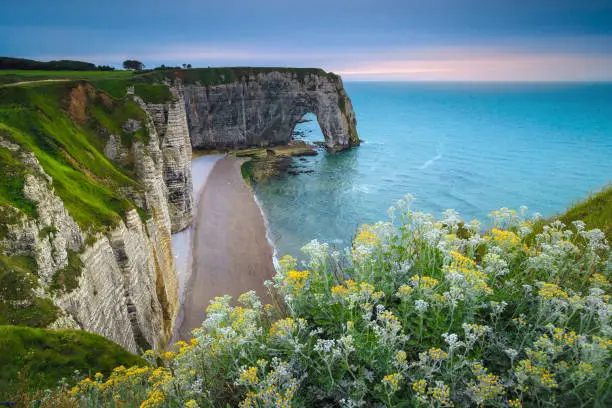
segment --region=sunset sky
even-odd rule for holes
[[[236,0],[218,1],[194,0],[108,0],[104,1],[46,0],[5,1],[0,16],[0,55],[37,59],[76,59],[118,66],[126,58],[139,59],[149,67],[190,63],[196,67],[219,66],[285,66],[318,67],[341,74],[347,80],[542,81],[612,81],[612,0],[356,0],[348,1]]]

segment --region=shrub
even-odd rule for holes
[[[612,360],[609,248],[600,230],[586,230],[580,221],[567,226],[558,221],[544,227],[530,244],[526,239],[535,221],[508,209],[493,212],[486,236],[479,221],[464,223],[456,212],[448,210],[441,221],[410,209],[410,200],[402,200],[392,214],[392,222],[361,226],[350,249],[340,252],[314,240],[303,249],[309,258],[300,269],[292,257],[283,257],[273,282],[268,282],[274,305],[264,305],[254,292],[243,293],[234,306],[228,296],[214,298],[207,310],[207,317],[189,343],[179,342],[172,351],[162,355],[157,368],[131,369],[119,368],[106,380],[100,377],[86,379],[71,391],[81,406],[178,406],[223,407],[227,404],[241,407],[378,406],[611,406]],[[155,365],[152,351],[146,357]]]

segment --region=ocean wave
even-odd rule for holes
[[[271,228],[267,217],[263,209],[263,207],[255,192],[253,190],[253,196],[256,203],[259,209],[261,214],[264,221],[264,225],[266,230],[266,238],[268,242],[271,246],[273,250],[273,263],[276,270],[279,268],[277,248],[273,239],[272,234]]]
[[[442,158],[443,156],[443,154],[439,153],[441,154],[437,154],[436,156],[431,159],[427,161],[418,169],[423,170],[427,168],[435,162]]]

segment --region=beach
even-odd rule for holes
[[[191,234],[192,248],[190,256],[192,263],[191,272],[186,280],[182,297],[181,312],[176,324],[175,339],[189,339],[193,329],[200,327],[205,317],[205,310],[212,298],[226,294],[235,298],[252,288],[263,298],[267,293],[262,282],[274,276],[273,249],[266,237],[265,221],[253,195],[253,191],[242,179],[240,167],[243,159],[228,156],[216,160],[199,195],[195,196],[196,206]],[[194,166],[194,181],[196,177],[196,170]]]

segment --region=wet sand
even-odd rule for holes
[[[242,293],[254,288],[262,298],[267,292],[262,282],[274,276],[273,249],[267,240],[264,219],[256,203],[251,189],[242,179],[240,165],[244,160],[232,157],[225,157],[216,161],[197,203],[193,236],[193,270],[186,287],[183,306],[183,318],[177,333],[179,338],[188,339],[193,329],[201,326],[209,300],[217,296],[228,294],[235,299]]]

